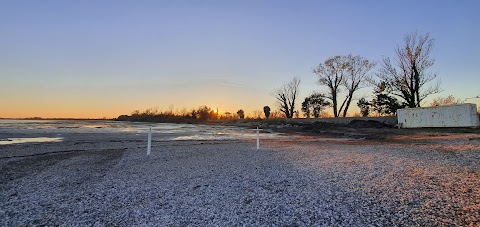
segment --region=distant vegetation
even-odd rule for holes
[[[195,109],[188,111],[184,109],[180,111],[175,111],[171,108],[170,110],[164,111],[160,111],[156,108],[151,108],[146,110],[142,112],[138,110],[133,111],[130,115],[121,115],[114,120],[121,121],[148,122],[167,123],[201,123],[223,121],[233,121],[241,119],[247,119],[251,120],[256,119],[261,119],[261,115],[262,111],[257,111],[259,114],[252,116],[246,116],[243,109],[238,110],[235,115],[230,112],[226,112],[219,114],[216,110],[206,106],[201,106]],[[284,115],[277,111],[269,112],[269,118],[284,118]]]
[[[205,106],[201,106],[196,109],[189,111],[184,110],[175,112],[171,109],[166,111],[160,111],[156,109],[151,108],[141,112],[138,110],[133,111],[130,115],[123,115],[119,116],[116,120],[123,121],[151,122],[167,123],[187,123],[204,122],[213,120],[221,118],[235,118],[229,115],[225,115],[219,116],[214,110],[209,107]]]
[[[434,107],[435,106],[442,106],[449,105],[460,104],[464,102],[463,100],[455,98],[454,96],[450,95],[446,97],[438,97],[434,99],[433,100],[430,104],[430,106]]]
[[[191,123],[195,122],[196,118],[196,113],[194,109],[191,114],[183,113],[175,113],[168,111],[162,112],[152,109],[148,109],[142,112],[138,110],[133,111],[130,115],[121,115],[115,119],[121,121],[147,122],[157,122],[164,123],[168,122],[173,123]]]

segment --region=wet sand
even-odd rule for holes
[[[261,140],[261,150],[256,150],[255,139],[220,141],[153,141],[152,156],[146,156],[146,135],[113,133],[109,134],[74,134],[67,136],[63,142],[4,145],[0,146],[0,226],[40,225],[98,225],[170,225],[177,226],[274,225],[303,226],[318,225],[363,226],[371,224],[384,226],[399,225],[480,225],[480,135],[476,133],[449,133],[433,132],[408,135],[389,135],[388,139],[376,140],[299,135],[272,137]]]

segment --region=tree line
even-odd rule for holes
[[[156,108],[150,108],[143,111],[135,110],[129,115],[121,115],[115,119],[121,121],[151,122],[166,123],[188,123],[209,122],[219,120],[227,120],[250,119],[260,119],[263,114],[267,118],[284,118],[284,115],[277,111],[270,112],[270,106],[265,106],[263,109],[264,112],[258,111],[254,111],[254,114],[250,116],[246,115],[244,110],[240,109],[234,113],[229,112],[219,113],[218,109],[213,109],[207,106],[203,105],[189,111],[185,109],[178,111],[173,111],[173,107],[165,111],[161,111]]]
[[[428,33],[423,35],[416,32],[405,35],[403,44],[395,47],[393,61],[388,57],[383,58],[377,70],[372,70],[378,65],[372,61],[359,55],[339,55],[328,58],[311,70],[317,77],[317,83],[327,89],[323,92],[314,92],[303,100],[300,109],[305,117],[319,118],[327,107],[332,107],[334,117],[346,117],[352,103],[355,99],[363,117],[375,112],[379,115],[394,115],[398,109],[407,107],[412,108],[421,106],[421,103],[427,96],[441,92],[440,83],[436,79],[437,75],[429,72],[429,68],[436,62],[430,55],[435,42]],[[226,112],[221,115],[217,111],[206,106],[201,106],[195,109],[174,114],[172,110],[162,112],[150,109],[143,112],[135,111],[130,115],[120,115],[117,120],[168,122],[189,122],[208,121],[218,119],[245,119],[245,112],[241,108],[235,113]],[[292,80],[275,89],[272,94],[277,101],[278,111],[272,111],[269,106],[264,106],[263,111],[254,111],[253,119],[264,117],[269,118],[288,118],[299,117],[300,112],[295,109],[298,102],[300,79],[295,76]],[[442,105],[462,102],[450,96],[446,98],[438,98],[430,105]],[[356,97],[357,91],[366,87],[374,87],[372,98]]]
[[[408,107],[410,108],[421,107],[421,103],[427,96],[441,92],[440,82],[432,84],[438,75],[429,72],[429,68],[434,64],[435,60],[430,56],[435,42],[428,34],[422,35],[415,32],[404,37],[404,43],[396,47],[393,61],[388,57],[383,58],[378,70],[373,73],[376,63],[359,55],[334,56],[327,59],[312,70],[318,77],[318,84],[328,89],[323,93],[316,92],[304,99],[301,109],[306,117],[318,117],[323,109],[332,107],[334,117],[346,116],[352,100],[358,99],[357,104],[363,116],[367,116],[372,110],[383,115],[395,114],[397,109]],[[280,110],[288,118],[292,118],[296,112],[295,107],[299,92],[300,79],[296,77],[291,81],[284,84],[273,92]],[[359,89],[374,86],[374,92],[372,100],[354,98]]]

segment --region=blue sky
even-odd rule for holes
[[[378,63],[383,56],[393,57],[395,45],[402,45],[404,35],[417,31],[421,33],[429,32],[436,44],[432,55],[437,61],[430,71],[436,73],[442,82],[443,92],[433,97],[453,95],[460,99],[480,95],[480,46],[478,42],[480,38],[480,2],[474,1],[244,1],[46,1],[0,1],[0,106],[0,117],[112,117],[152,107],[167,109],[173,105],[175,109],[190,108],[206,105],[233,113],[242,108],[248,113],[268,105],[274,108],[276,100],[269,94],[277,87],[296,76],[302,78],[301,99],[314,91],[325,91],[316,82],[317,78],[311,69],[331,56],[351,54],[360,55]],[[358,96],[371,96],[371,89],[359,90]],[[479,103],[478,99],[469,101]]]

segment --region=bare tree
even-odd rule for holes
[[[376,65],[367,59],[360,56],[354,56],[350,54],[346,56],[337,56],[329,58],[325,62],[318,65],[313,71],[319,77],[318,84],[327,86],[329,90],[329,94],[324,97],[331,100],[334,114],[334,117],[338,117],[343,111],[343,116],[346,116],[350,105],[356,91],[368,85],[372,78],[367,73]],[[342,87],[347,92],[343,101],[339,107],[338,95],[342,91]]]
[[[325,97],[332,101],[334,117],[338,117],[338,112],[339,112],[337,108],[338,104],[337,95],[340,90],[340,86],[342,85],[346,72],[346,64],[341,56],[336,56],[328,59],[323,63],[321,63],[312,71],[319,76],[318,84],[323,85],[329,87],[329,95]]]
[[[345,99],[340,108],[340,111],[343,107],[343,117],[346,117],[348,109],[353,98],[353,96],[356,91],[369,85],[371,81],[371,76],[367,73],[376,65],[367,59],[362,57],[358,55],[354,56],[350,55],[346,56],[347,68],[347,76],[343,83],[347,91],[347,95]]]
[[[421,101],[429,95],[437,93],[441,91],[439,82],[429,87],[425,87],[427,83],[432,81],[436,78],[436,74],[430,74],[426,71],[434,64],[435,59],[431,58],[430,55],[434,45],[434,40],[430,38],[428,33],[423,36],[416,33],[406,35],[404,39],[404,46],[397,46],[395,50],[395,66],[393,65],[388,57],[383,59],[383,63],[377,75],[381,81],[385,83],[387,92],[391,94],[399,97],[404,100],[408,107],[420,107]]]
[[[297,98],[299,93],[299,88],[300,80],[298,77],[294,77],[292,81],[289,82],[284,84],[279,88],[274,91],[274,96],[277,100],[280,108],[280,111],[284,113],[285,114],[287,118],[292,118],[294,114],[295,104]]]

